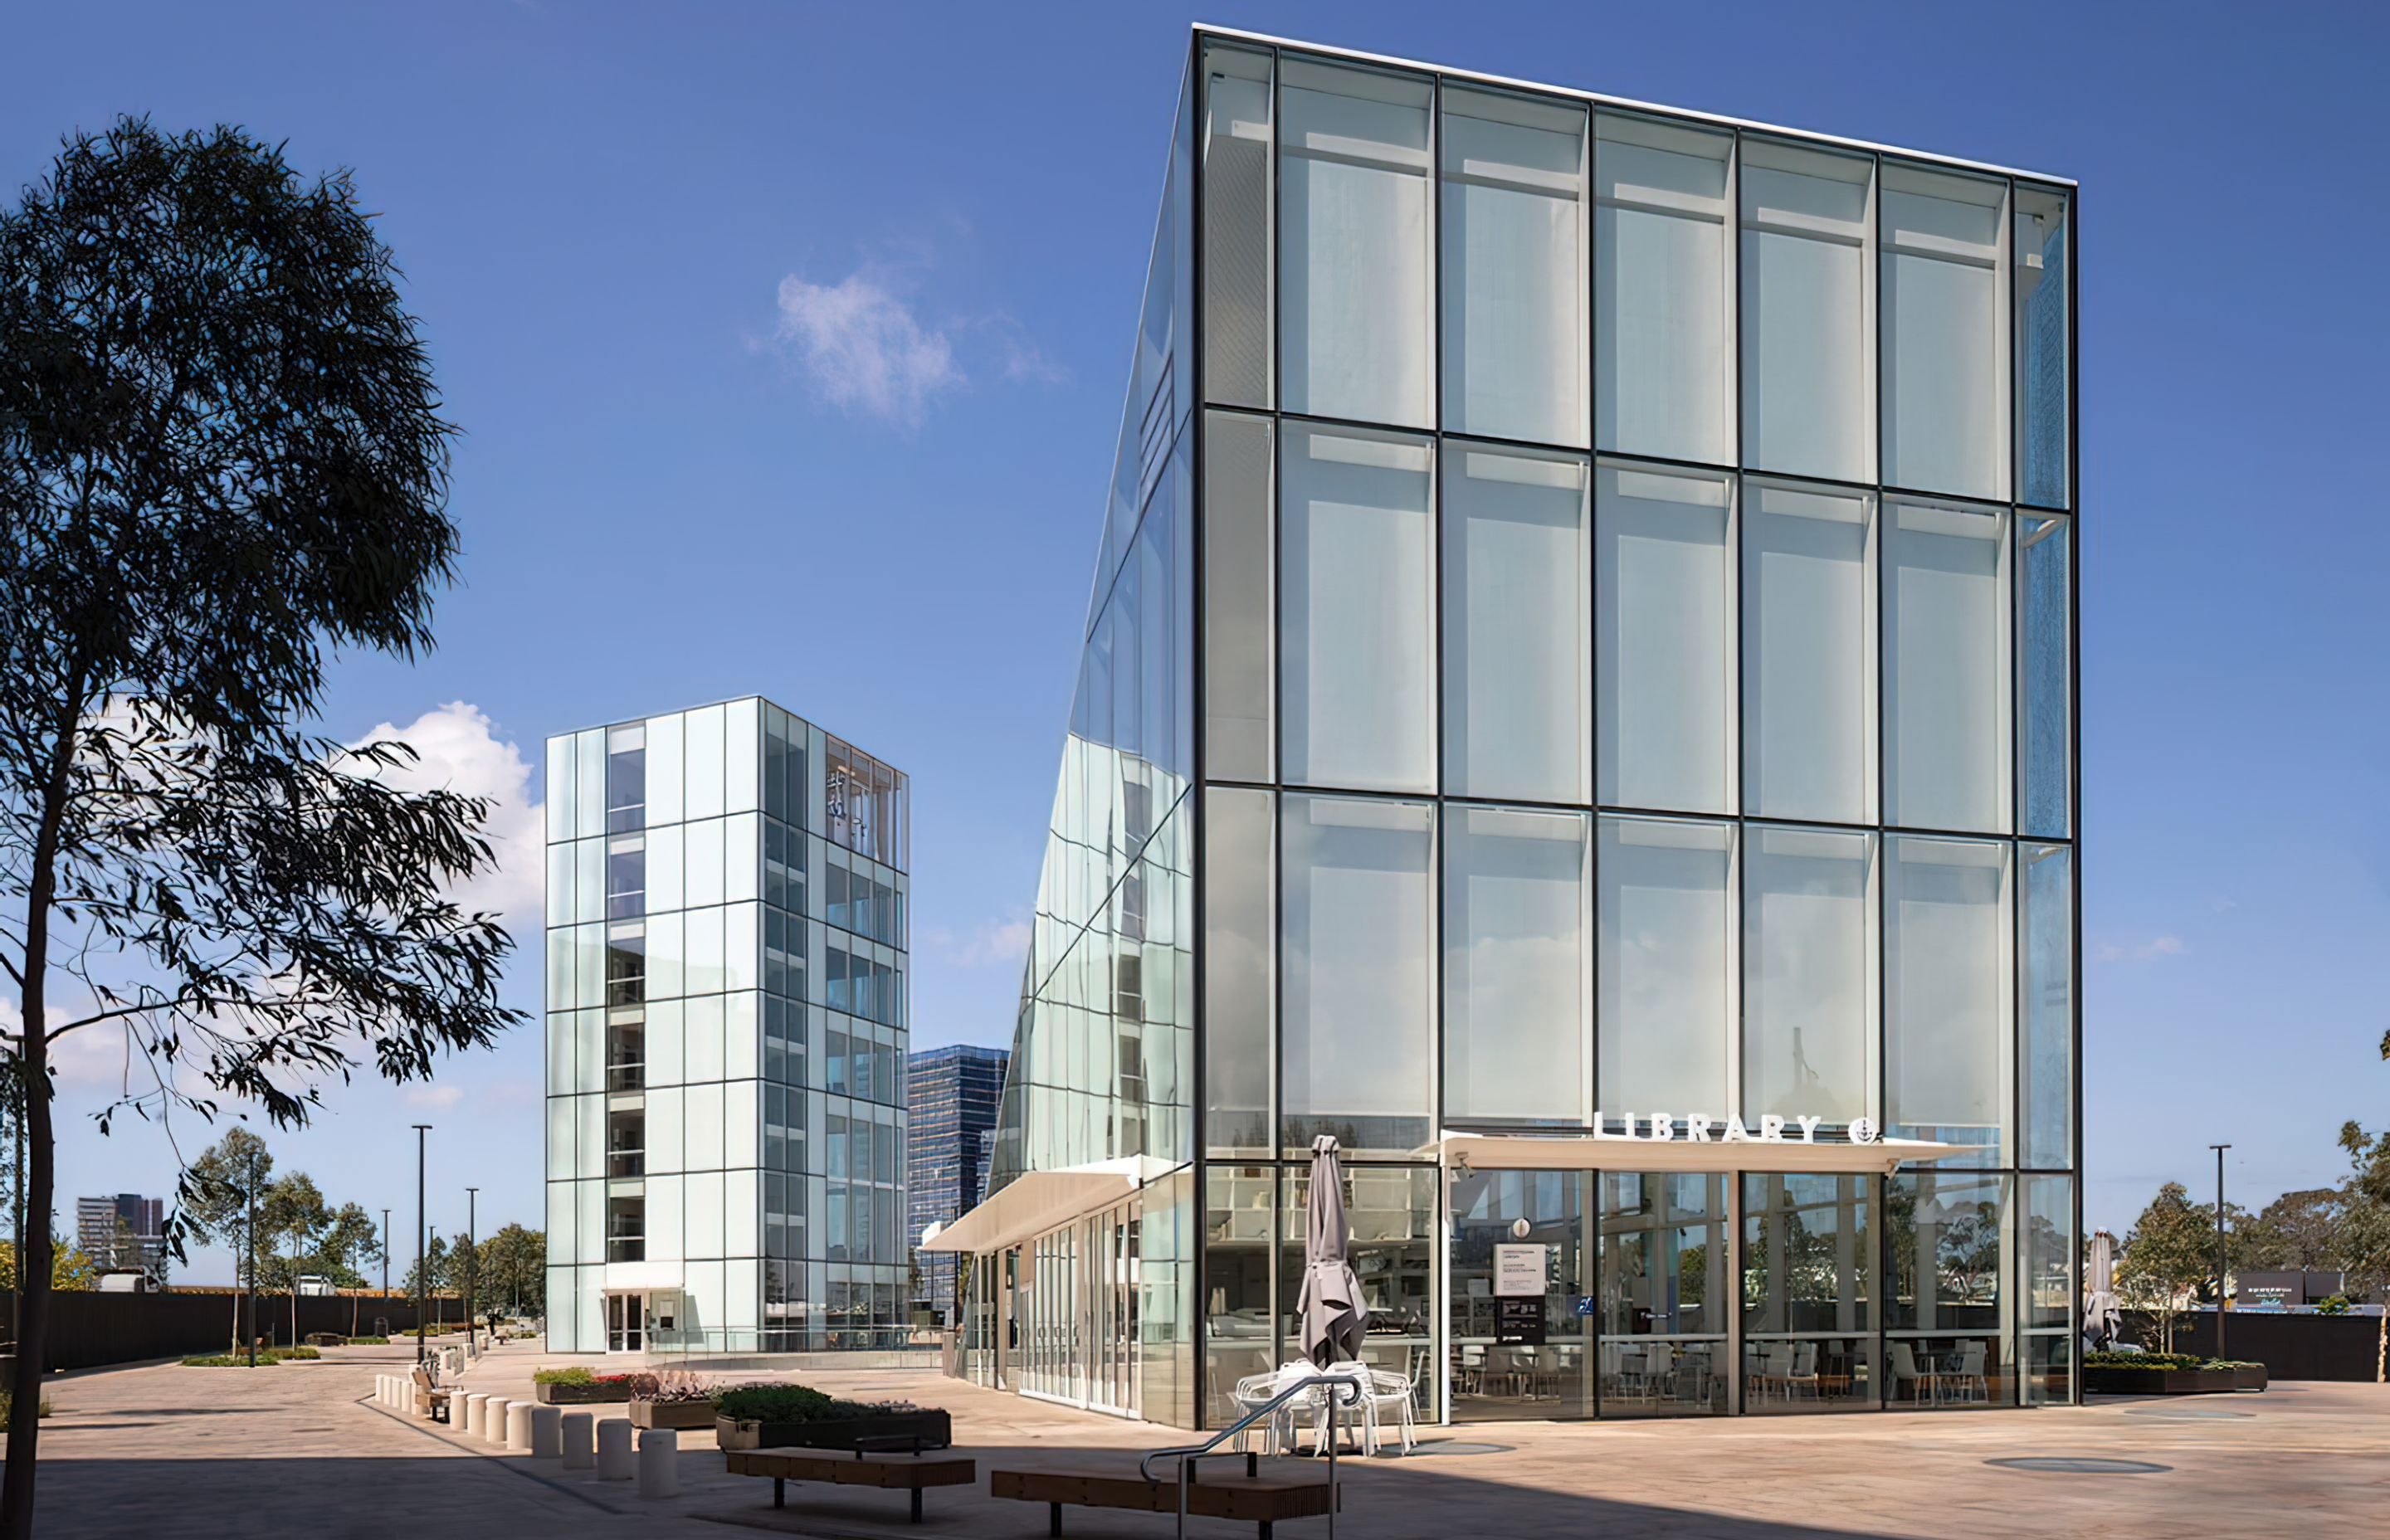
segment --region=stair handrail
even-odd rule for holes
[[[1359,1404],[1365,1392],[1359,1379],[1351,1373],[1321,1372],[1287,1384],[1201,1444],[1150,1451],[1140,1459],[1140,1478],[1152,1482],[1150,1467],[1155,1460],[1168,1458],[1177,1461],[1177,1534],[1183,1540],[1188,1514],[1186,1491],[1196,1459],[1217,1457],[1217,1445],[1243,1431],[1295,1396],[1321,1387],[1327,1387],[1328,1534],[1333,1540],[1336,1514],[1337,1406],[1341,1404]]]

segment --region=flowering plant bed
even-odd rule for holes
[[[2084,1366],[2084,1387],[2087,1393],[2136,1394],[2212,1393],[2240,1390],[2263,1391],[2267,1385],[2267,1367],[2259,1363],[2205,1358],[2187,1354],[2119,1354],[2100,1352],[2087,1355]]]
[[[907,1402],[861,1403],[839,1400],[802,1385],[764,1385],[725,1392],[718,1399],[717,1444],[726,1450],[790,1447],[854,1450],[930,1449],[952,1446],[951,1416],[944,1409],[921,1408]]]
[[[658,1382],[654,1375],[636,1373],[598,1375],[585,1367],[538,1371],[534,1376],[534,1395],[539,1404],[563,1405],[625,1403],[654,1391]]]
[[[634,1398],[629,1404],[629,1418],[634,1426],[642,1429],[700,1430],[714,1426],[714,1409],[708,1401],[662,1401]]]

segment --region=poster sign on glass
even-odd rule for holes
[[[1494,1293],[1498,1297],[1541,1297],[1546,1293],[1548,1247],[1543,1244],[1498,1244],[1494,1247]]]

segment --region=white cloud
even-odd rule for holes
[[[2186,943],[2177,935],[2164,934],[2139,944],[2102,943],[2095,952],[2095,960],[2101,963],[2152,963],[2161,959],[2187,955],[2189,950]]]
[[[926,949],[958,968],[1002,967],[1017,970],[1023,965],[1034,930],[1026,918],[983,920],[967,938],[943,929],[932,929],[922,937]]]
[[[406,1086],[403,1098],[409,1107],[421,1110],[444,1110],[453,1108],[461,1102],[464,1097],[464,1087],[454,1083],[446,1084],[413,1084]]]
[[[855,271],[833,286],[817,285],[791,273],[778,287],[776,340],[792,352],[811,385],[831,404],[893,421],[919,422],[932,400],[966,383],[951,338],[944,329],[921,325],[909,303],[867,268]]]
[[[420,757],[414,763],[383,773],[392,784],[411,789],[439,788],[491,800],[494,804],[484,831],[495,856],[495,866],[454,895],[463,908],[495,911],[519,938],[537,935],[544,912],[545,856],[544,808],[534,790],[532,768],[515,743],[498,738],[487,714],[469,702],[454,701],[425,712],[403,727],[383,722],[363,736],[360,742],[396,738],[409,744]]]

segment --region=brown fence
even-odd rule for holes
[[[2224,1328],[2224,1356],[2266,1364],[2271,1380],[2375,1381],[2380,1321],[2371,1315],[2330,1316],[2285,1313],[2233,1311],[2228,1314]],[[2212,1311],[2178,1315],[2173,1336],[2176,1351],[2211,1355],[2216,1353],[2216,1315]],[[2157,1340],[2141,1313],[2127,1312],[2125,1322],[2125,1340],[2144,1343]]]
[[[58,1292],[53,1295],[45,1361],[51,1369],[68,1369],[225,1351],[239,1339],[238,1321],[246,1316],[247,1302],[232,1291],[173,1290],[156,1293]],[[417,1317],[411,1298],[367,1296],[303,1296],[296,1299],[298,1339],[317,1333],[370,1334],[382,1320],[392,1333],[414,1331]],[[292,1298],[286,1294],[259,1294],[255,1300],[255,1336],[272,1344],[289,1344],[292,1340]],[[462,1323],[462,1302],[436,1297],[427,1302],[428,1324]],[[13,1295],[0,1290],[0,1337],[15,1318]]]

